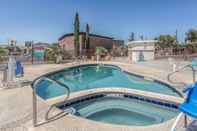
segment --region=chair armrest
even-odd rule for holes
[[[189,85],[185,87],[182,92],[185,93],[189,92],[189,90],[190,92],[193,87],[192,85]]]

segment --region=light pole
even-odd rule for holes
[[[33,40],[31,43],[32,47],[31,45],[32,49],[32,55],[31,53],[32,57],[31,61],[33,65],[34,57],[34,49]]]

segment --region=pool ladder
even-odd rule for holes
[[[67,101],[70,95],[70,88],[68,86],[61,82],[44,76],[41,77],[33,81],[33,83],[31,85],[33,90],[32,94],[33,92],[33,126],[35,127],[44,123],[38,124],[37,120],[38,122],[37,117],[37,96],[36,91],[37,87],[36,85],[42,80],[46,80],[59,85],[63,87],[67,90],[67,94],[63,102]],[[58,119],[56,118],[59,117],[63,114],[68,113],[70,112],[62,111],[52,117],[49,117],[49,114],[51,110],[59,104],[62,103],[62,101],[51,105],[47,112],[45,116],[45,120],[48,121],[50,121],[54,119]],[[57,88],[55,85],[54,88]]]

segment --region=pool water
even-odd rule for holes
[[[46,76],[61,82],[65,84],[70,88],[71,92],[73,92],[90,89],[96,88],[111,87],[121,87],[135,89],[165,94],[175,96],[179,96],[179,94],[171,88],[169,86],[159,83],[141,78],[134,75],[129,74],[122,71],[118,68],[113,66],[87,65],[85,66],[68,69],[63,70],[59,72]],[[43,98],[44,99],[52,98],[58,96],[65,94],[66,90],[58,85],[56,85],[53,83],[45,80],[38,82],[37,94]],[[54,88],[57,87],[59,88]]]
[[[161,106],[146,102],[138,100],[123,98],[105,97],[98,99],[94,100],[90,100],[86,102],[82,102],[77,104],[72,105],[73,108],[76,109],[77,115],[84,118],[105,123],[117,124],[122,125],[128,125],[143,126],[161,123],[168,120],[173,118],[174,117],[178,114],[178,110],[173,110],[166,107],[161,107]]]
[[[102,122],[109,123],[117,124],[132,125],[145,125],[154,124],[155,120],[154,118],[148,117],[144,115],[143,115],[133,112],[121,109],[107,109],[96,113],[92,115],[87,117],[89,119]]]

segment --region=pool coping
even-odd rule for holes
[[[74,99],[81,97],[90,95],[94,94],[103,93],[116,93],[129,94],[134,96],[143,97],[160,101],[166,102],[170,102],[177,105],[183,102],[184,100],[183,98],[179,97],[172,96],[160,94],[158,93],[148,92],[134,89],[130,89],[121,87],[110,87],[112,88],[106,87],[107,88],[102,87],[102,88],[91,89],[85,90],[80,91],[71,93],[69,98],[67,99],[68,101]],[[58,103],[65,100],[66,95],[61,95],[63,96],[57,96],[59,97],[52,98],[45,100],[46,103],[50,105],[52,105],[56,103]]]

